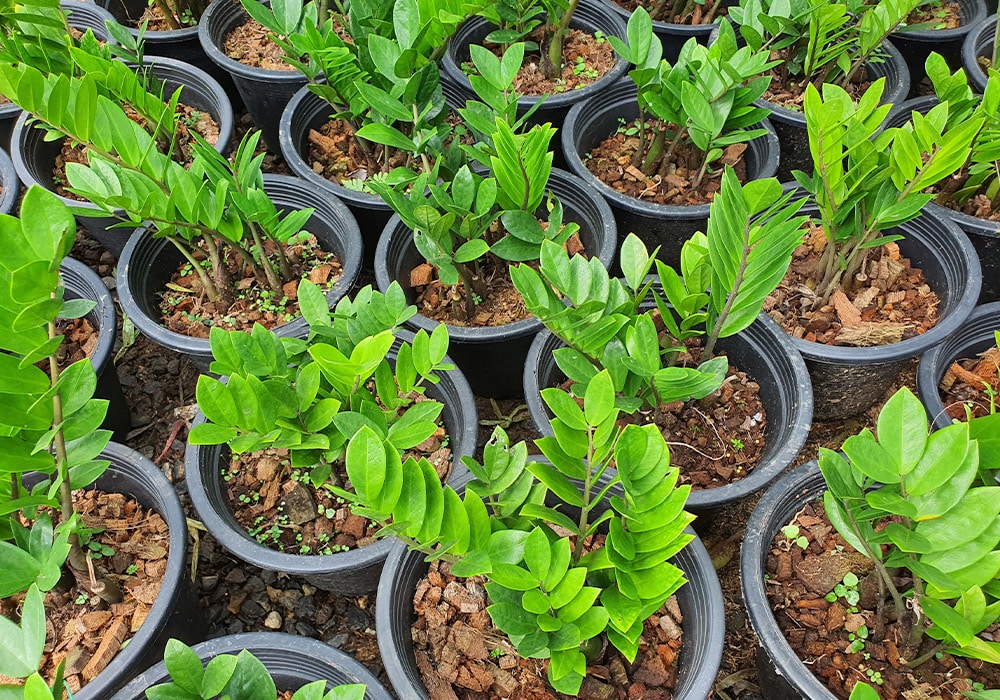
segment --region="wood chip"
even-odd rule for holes
[[[978,388],[982,387],[983,379],[979,374],[966,369],[956,362],[950,366],[948,372],[959,380],[973,387]]]
[[[434,279],[434,272],[432,267],[428,263],[424,263],[412,269],[410,273],[410,283],[412,287],[420,287],[429,285]]]
[[[872,304],[879,294],[880,290],[877,287],[871,286],[858,293],[853,301],[853,305],[860,311],[865,309]]]
[[[896,304],[904,300],[906,295],[905,291],[898,291],[888,292],[885,297],[885,302],[888,306],[888,304]]]
[[[84,680],[90,681],[108,665],[118,651],[128,632],[129,626],[125,619],[118,618],[106,634],[96,652],[84,668],[82,674]]]
[[[837,335],[835,339],[836,344],[863,347],[885,345],[901,341],[909,324],[884,322],[880,323],[872,322],[861,322],[849,328],[845,327]]]
[[[836,310],[841,322],[845,329],[858,325],[861,321],[861,315],[859,309],[854,306],[843,291],[839,290],[830,298]]]

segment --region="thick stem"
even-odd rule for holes
[[[904,667],[911,668],[916,668],[948,647],[944,642],[940,642],[927,652],[906,663]]]
[[[546,77],[551,80],[558,78],[561,73],[563,48],[563,41],[580,0],[570,0],[569,5],[557,23],[547,48],[546,58],[543,62],[543,69]]]
[[[652,20],[659,21],[664,11],[668,6],[671,0],[659,0],[654,7],[649,13]],[[670,7],[672,16],[672,8],[672,4]]]
[[[703,354],[703,358],[711,358],[714,348],[722,329],[739,293],[747,266],[749,254],[751,250],[750,239],[750,221],[744,223],[744,231],[742,245],[741,256],[737,272],[732,289],[729,292],[725,302],[708,337]]]
[[[477,306],[475,299],[476,295],[474,284],[474,276],[465,264],[456,263],[455,266],[462,281],[464,294],[463,293],[466,315],[468,320],[475,318]]]
[[[160,10],[163,15],[166,22],[171,30],[176,30],[181,28],[181,25],[175,16],[173,11],[165,0],[153,0],[153,4]]]
[[[217,243],[213,235],[206,233],[203,237],[212,267],[218,301],[228,307],[233,302],[233,297],[232,284],[228,270],[222,257]]]
[[[692,183],[692,188],[698,188],[703,180],[707,170],[708,164],[707,154],[702,154],[703,160],[701,167],[699,169],[695,179]]]
[[[708,13],[702,20],[702,24],[711,24],[715,18],[715,14],[718,10],[722,0],[714,0],[714,1]]]
[[[581,508],[578,524],[579,530],[575,544],[572,560],[574,566],[579,562],[583,554],[585,534],[589,526],[589,517],[592,481],[594,477],[593,465],[594,457],[594,428],[588,425],[587,432],[588,445],[587,450],[586,471],[582,496],[583,504]]]
[[[259,261],[258,263],[264,271],[268,284],[275,293],[282,293],[282,285],[276,274],[273,266],[271,262],[267,257],[263,241],[258,226],[252,222],[248,222],[249,226],[258,254]]]
[[[662,157],[664,152],[666,140],[666,130],[661,128],[655,135],[649,144],[642,163],[642,170],[644,174],[651,175],[655,172],[658,159]]]
[[[219,293],[213,281],[188,249],[175,237],[171,236],[167,238],[181,253],[192,266],[199,278],[206,293],[211,301],[219,301]]]

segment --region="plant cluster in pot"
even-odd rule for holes
[[[748,522],[741,559],[741,576],[748,613],[762,647],[758,654],[758,676],[776,698],[834,699],[903,698],[913,686],[926,688],[943,698],[996,698],[996,691],[975,691],[1000,686],[1000,646],[992,637],[1000,612],[995,581],[1000,564],[1000,501],[993,479],[1000,451],[986,456],[966,423],[956,423],[928,435],[925,410],[917,398],[904,387],[884,405],[877,419],[877,438],[868,428],[844,441],[841,454],[821,447],[819,460],[787,474],[761,500]]]
[[[666,443],[654,426],[619,425],[611,374],[603,370],[589,383],[582,407],[561,389],[545,389],[545,397],[557,417],[556,436],[535,441],[548,461],[528,462],[526,444],[510,445],[505,433],[498,428],[484,450],[483,463],[464,460],[475,479],[465,485],[464,496],[431,480],[432,468],[425,461],[400,461],[368,427],[358,431],[348,445],[347,468],[358,486],[354,494],[342,494],[416,552],[394,555],[394,568],[384,570],[378,594],[391,603],[378,611],[378,637],[388,675],[400,697],[440,697],[452,688],[483,692],[483,697],[530,697],[534,693],[607,697],[618,692],[672,692],[675,698],[703,698],[709,694],[721,654],[720,588],[699,544],[686,528],[693,518],[682,509],[690,487],[678,485],[678,470],[670,465]],[[683,586],[686,574],[691,577],[694,599],[685,599],[682,615],[668,599]],[[416,621],[412,648],[408,645],[414,602],[428,614]],[[419,553],[432,563],[426,582],[418,581],[427,568]],[[433,587],[445,590],[440,608]]]
[[[725,16],[731,2],[718,0],[706,3],[695,0],[658,0],[654,2],[643,2],[639,0],[606,0],[606,4],[625,22],[629,21],[634,11],[642,9],[650,15],[653,33],[661,45],[664,58],[671,62],[676,61],[683,46],[690,38],[695,38],[699,43],[706,44],[718,20]]]
[[[602,267],[569,257],[555,245],[544,246],[538,270],[522,265],[513,271],[514,282],[530,310],[551,332],[539,335],[532,347],[525,379],[525,396],[534,422],[542,435],[552,435],[554,427],[541,399],[546,387],[568,384],[571,394],[581,398],[598,370],[609,369],[624,421],[653,425],[672,441],[672,463],[680,468],[682,480],[694,488],[687,507],[699,515],[708,515],[765,486],[792,463],[807,438],[812,412],[812,394],[805,365],[789,338],[769,319],[759,316],[762,305],[783,277],[802,238],[803,216],[796,216],[803,201],[792,202],[774,178],[741,185],[728,167],[709,219],[708,234],[697,234],[683,248],[681,273],[657,260],[658,276],[646,278],[653,263],[639,239],[629,235],[620,254],[625,280],[611,279]]]
[[[310,325],[310,341],[277,337],[258,327],[250,334],[212,329],[213,372],[229,377],[224,383],[204,375],[198,379],[197,400],[206,420],[199,419],[189,435],[186,473],[192,501],[207,528],[232,554],[261,568],[299,575],[326,590],[358,594],[374,590],[389,544],[372,542],[366,521],[343,506],[332,490],[354,483],[354,475],[344,475],[343,460],[347,441],[362,425],[370,426],[392,451],[422,454],[433,462],[437,481],[455,478],[460,472],[457,458],[474,453],[477,431],[474,399],[462,376],[447,362],[448,334],[443,325],[430,334],[421,331],[410,339],[397,339],[395,334],[416,308],[407,305],[401,289],[395,285],[384,295],[364,287],[355,300],[341,299],[332,315],[321,293],[307,280],[300,287],[303,310]]]
[[[1000,39],[997,30],[997,15],[994,7],[994,14],[984,19],[970,30],[962,46],[962,65],[966,72],[970,83],[980,92],[985,90],[987,78],[990,72],[998,69],[997,57],[1000,53]]]
[[[441,89],[438,63],[446,42],[462,19],[448,1],[420,7],[388,2],[363,5],[352,4],[336,23],[329,17],[317,29],[310,23],[307,31],[291,34],[282,44],[290,62],[310,81],[293,96],[281,117],[278,133],[282,155],[294,173],[345,201],[357,217],[365,241],[365,269],[373,269],[377,240],[393,211],[368,185],[371,180],[384,178],[395,183],[410,183],[420,172],[427,173],[445,151],[447,140],[460,137],[447,122],[451,114]],[[254,13],[273,33],[281,20],[277,13],[258,8]],[[315,17],[317,3],[309,2],[302,13]],[[443,163],[441,176],[449,177],[455,169]]]
[[[540,0],[536,2],[502,1],[494,3],[484,3],[471,18],[460,27],[449,43],[442,61],[443,80],[457,92],[460,102],[473,99],[478,91],[472,79],[475,72],[475,47],[488,47],[496,53],[514,43],[524,42],[527,48],[525,61],[512,83],[517,93],[517,115],[528,117],[531,124],[549,123],[560,129],[568,111],[576,103],[602,93],[624,75],[628,68],[627,62],[615,55],[607,39],[613,36],[625,40],[625,22],[603,2],[596,0]],[[564,167],[563,154],[556,150],[555,165]]]
[[[179,162],[189,162],[196,133],[210,139],[219,153],[228,148],[234,122],[231,106],[219,85],[201,70],[167,58],[139,58],[135,46],[99,44],[88,33],[78,46],[65,25],[65,12],[40,0],[40,4],[27,3],[16,10],[26,17],[18,30],[5,34],[3,67],[0,73],[0,92],[25,110],[15,125],[12,156],[20,178],[27,184],[38,184],[58,192],[66,204],[73,207],[84,227],[115,256],[121,253],[126,235],[110,229],[117,221],[68,190],[66,180],[67,162],[86,162],[90,151],[108,153],[139,128],[161,154]],[[135,116],[134,126],[113,135],[95,126],[99,111],[122,109]],[[132,60],[128,63],[115,60],[116,55]]]
[[[4,565],[0,578],[0,633],[4,652],[0,657],[3,696],[17,698],[52,692],[61,700],[66,687],[78,698],[106,698],[159,655],[169,635],[195,639],[203,630],[185,575],[186,527],[180,504],[169,482],[155,466],[132,449],[109,443],[111,431],[100,430],[108,401],[92,398],[98,379],[87,357],[61,369],[56,356],[62,340],[56,330],[56,319],[82,316],[94,308],[90,300],[67,298],[60,277],[60,264],[72,246],[76,230],[72,214],[50,193],[38,187],[28,189],[22,205],[22,219],[0,215],[0,242],[6,251],[0,263],[0,407],[2,458],[0,544]],[[138,630],[124,648],[130,629]],[[27,679],[9,686],[11,679]]]
[[[553,155],[548,149],[555,128],[537,124],[520,133],[526,119],[516,117],[517,99],[511,87],[525,50],[521,43],[511,45],[501,60],[482,47],[474,47],[474,56],[482,76],[474,76],[476,88],[483,102],[472,101],[458,111],[481,140],[472,145],[450,142],[449,151],[467,162],[450,178],[438,178],[439,165],[412,183],[392,185],[376,181],[371,184],[397,213],[384,230],[376,255],[376,278],[381,289],[397,280],[421,311],[409,321],[414,327],[431,329],[440,323],[447,323],[452,344],[449,353],[468,378],[476,394],[497,398],[518,396],[522,390],[523,363],[532,339],[542,325],[528,314],[508,277],[511,262],[537,260],[542,242],[548,239],[599,260],[605,267],[613,260],[616,237],[613,216],[604,201],[593,197],[579,179],[551,167]]]
[[[273,700],[290,695],[289,700],[388,700],[391,696],[368,669],[344,652],[313,639],[284,633],[267,632],[230,635],[203,642],[192,648],[173,638],[169,641],[161,662],[143,672],[110,700],[183,700]]]
[[[704,230],[710,203],[718,189],[723,165],[735,165],[742,181],[771,177],[778,165],[777,139],[766,118],[767,110],[753,105],[767,87],[770,78],[759,76],[770,65],[767,53],[738,47],[731,27],[724,22],[719,39],[707,48],[690,38],[673,64],[661,59],[660,46],[653,35],[650,16],[640,7],[629,20],[627,44],[614,37],[608,38],[620,55],[635,67],[629,74],[632,84],[621,82],[602,94],[572,107],[560,134],[569,169],[600,193],[612,208],[622,237],[628,232],[638,235],[649,248],[658,248],[661,259],[677,267],[682,243],[697,231]]]
[[[861,413],[881,397],[906,361],[934,346],[959,328],[973,309],[980,287],[980,270],[973,246],[957,226],[922,209],[933,196],[922,191],[949,176],[965,163],[984,120],[977,116],[946,128],[948,105],[944,104],[901,127],[879,130],[889,106],[878,106],[883,82],[875,82],[857,103],[840,87],[826,84],[823,96],[810,85],[804,99],[811,151],[817,167],[811,177],[797,171],[795,175],[811,201],[804,210],[812,216],[804,244],[795,252],[790,270],[764,309],[793,337],[809,368],[814,392],[814,417],[823,421]]]
[[[868,7],[860,0],[833,3],[822,0],[796,0],[789,2],[766,0],[742,0],[739,6],[730,7],[729,16],[747,45],[757,50],[766,49],[776,53],[783,61],[772,71],[773,81],[758,104],[771,110],[770,118],[779,137],[781,157],[777,175],[781,182],[792,180],[795,169],[810,173],[814,165],[809,156],[806,122],[803,113],[803,99],[807,86],[812,85],[818,89],[827,84],[834,84],[847,90],[857,99],[868,85],[880,78],[885,78],[886,91],[882,96],[883,103],[895,104],[907,98],[911,84],[906,64],[899,52],[887,38],[922,0],[884,0]]]
[[[915,88],[925,77],[924,66],[930,53],[935,52],[943,56],[952,67],[960,68],[962,64],[962,47],[971,30],[988,16],[985,0],[933,0],[918,5],[890,37],[893,44],[903,56],[909,72],[911,88]]]

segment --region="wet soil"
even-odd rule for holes
[[[951,365],[941,380],[939,387],[942,402],[948,415],[955,420],[966,420],[968,409],[973,417],[980,417],[988,415],[995,411],[996,394],[1000,393],[1000,350],[995,346],[986,350],[974,359],[961,359]]]
[[[223,43],[223,50],[227,56],[244,64],[268,70],[285,71],[294,71],[298,69],[283,60],[286,54],[280,47],[268,38],[268,30],[256,21],[248,18],[245,23],[236,27],[228,34]]]

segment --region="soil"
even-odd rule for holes
[[[977,194],[962,203],[955,201],[953,195],[964,187],[968,179],[968,173],[963,171],[955,174],[928,190],[936,194],[936,202],[942,205],[971,216],[1000,223],[1000,197],[996,201],[992,200],[985,194]]]
[[[542,660],[521,658],[504,634],[493,626],[485,609],[488,603],[484,586],[485,578],[480,576],[459,580],[452,576],[448,563],[434,561],[424,578],[418,582],[414,597],[417,619],[412,629],[417,664],[432,700],[554,700],[568,697],[552,690],[546,680],[545,664]],[[628,697],[649,700],[669,700],[677,679],[676,661],[681,644],[681,614],[675,598],[671,598],[658,613],[650,617],[645,626],[639,653],[633,665],[610,646],[598,663],[591,664],[579,696],[585,700],[618,697],[628,689]]]
[[[801,76],[792,76],[784,72],[781,65],[771,69],[770,74],[772,79],[770,85],[763,95],[764,100],[796,112],[802,112],[804,96],[808,82]],[[866,71],[862,68],[855,79],[844,88],[856,103],[873,82],[866,77]]]
[[[283,60],[286,55],[284,51],[268,37],[269,32],[264,26],[252,19],[248,19],[245,23],[234,28],[226,37],[223,44],[223,50],[227,56],[244,64],[267,70],[286,71],[294,71],[298,69]]]
[[[466,310],[462,283],[451,286],[443,285],[437,277],[437,271],[426,262],[411,270],[411,284],[418,293],[416,301],[419,313],[433,320],[457,326],[486,327],[497,326],[518,321],[530,316],[522,298],[513,285],[507,264],[490,256],[481,269],[489,292],[477,305],[475,318],[469,320]]]
[[[614,68],[616,61],[614,50],[605,38],[597,39],[590,33],[571,28],[564,37],[561,74],[558,78],[550,79],[545,76],[541,63],[541,56],[537,53],[527,53],[521,68],[514,80],[515,91],[522,96],[541,96],[568,92],[588,86],[605,76]],[[502,46],[486,44],[498,57],[502,56]],[[461,65],[464,72],[475,72],[475,66],[470,62]],[[541,37],[540,30],[531,35],[536,44]]]
[[[850,547],[831,526],[820,500],[804,507],[791,522],[808,541],[808,548],[802,548],[779,532],[767,559],[768,582],[767,591],[777,621],[790,645],[835,696],[846,699],[857,681],[871,682],[871,677],[882,678],[877,692],[883,700],[908,699],[919,697],[958,700],[978,682],[988,689],[1000,686],[1000,667],[947,654],[931,659],[912,671],[905,668],[903,623],[887,621],[880,636],[877,621],[878,583],[870,561]],[[849,571],[857,576],[858,606],[850,606],[841,596],[832,602],[824,599]],[[862,625],[869,629],[869,637],[857,651],[851,651],[851,637]],[[922,647],[911,659],[933,648],[937,642],[925,637]],[[1000,626],[995,625],[984,633],[1000,635]],[[898,576],[906,577],[905,569]]]
[[[308,136],[308,155],[310,166],[316,174],[343,185],[348,181],[365,182],[370,176],[378,173],[368,172],[372,165],[359,146],[351,126],[343,120],[330,120],[321,126],[319,130],[310,130]],[[396,150],[390,159],[388,169],[382,168],[386,172],[394,168],[407,166],[409,154]]]
[[[91,356],[98,342],[98,333],[86,317],[75,319],[59,319],[56,323],[56,333],[62,335],[64,339],[57,352],[57,361],[60,371],[77,361]]]
[[[832,295],[829,303],[823,304],[812,290],[821,253],[827,242],[821,228],[812,227],[804,243],[795,251],[789,271],[778,288],[765,300],[764,309],[789,334],[809,341],[832,345],[871,346],[890,344],[924,333],[936,324],[939,299],[927,284],[921,271],[911,267],[909,259],[902,257],[897,244],[889,243],[877,249],[865,267],[865,279],[851,292],[838,291]]]
[[[231,248],[226,246],[226,260],[230,278],[235,282],[236,300],[228,307],[222,302],[212,302],[205,296],[200,278],[186,262],[173,274],[160,303],[164,324],[169,330],[193,337],[208,338],[211,327],[217,326],[230,330],[250,331],[255,323],[271,328],[289,321],[298,313],[297,293],[299,280],[307,278],[325,291],[334,286],[342,273],[341,263],[334,254],[321,250],[314,236],[310,235],[305,242],[287,246],[285,250],[292,269],[292,281],[283,285],[281,299],[254,278],[252,271],[245,267]],[[269,240],[264,242],[267,254],[274,260],[275,247]],[[193,256],[200,261],[208,256],[199,248]]]
[[[972,417],[981,417],[991,414],[995,398],[991,394],[1000,393],[1000,351],[995,345],[982,353],[975,359],[962,359],[952,364],[946,372],[939,385],[939,389],[946,412],[954,420],[965,420],[967,415],[966,408],[972,411]]]
[[[710,25],[715,18],[727,15],[727,7],[726,3],[721,3],[712,11],[706,12],[704,4],[696,4],[690,13],[678,14],[662,17],[653,15],[652,19],[656,21],[679,24],[698,25]],[[641,6],[652,14],[660,2],[636,0],[613,0],[615,4],[630,12]]]
[[[175,30],[166,19],[166,17],[160,8],[151,3],[145,10],[134,26],[140,26],[144,21],[147,22],[147,31],[168,31]],[[187,17],[181,17],[181,28],[196,26],[199,18]],[[173,9],[173,3],[167,0],[167,5]]]
[[[953,29],[962,25],[961,10],[959,3],[951,0],[932,0],[920,6],[912,11],[901,26],[901,29],[920,29],[924,30],[935,29]]]
[[[706,173],[696,187],[691,186],[697,178],[703,154],[695,146],[687,144],[676,149],[671,161],[663,160],[656,173],[647,175],[633,163],[640,148],[640,137],[628,133],[637,131],[639,119],[624,126],[589,152],[583,160],[588,170],[612,189],[639,200],[662,205],[684,206],[710,203],[721,186],[722,165],[732,165],[741,183],[746,181],[746,166],[743,156],[748,144],[734,144],[727,147],[722,157],[712,170]],[[646,128],[662,129],[662,123],[648,122]]]
[[[177,124],[178,146],[180,150],[180,160],[188,166],[193,158],[191,131],[197,133],[213,147],[219,137],[219,125],[211,115],[183,104],[178,104],[177,110],[181,117]],[[77,201],[87,201],[67,190],[66,163],[72,162],[89,165],[86,146],[65,138],[60,152],[56,157],[53,173],[56,194]],[[143,119],[126,105],[126,111],[131,119],[142,125]]]
[[[120,494],[105,494],[92,490],[74,495],[75,506],[82,516],[86,527],[98,530],[91,542],[93,546],[104,547],[109,554],[93,559],[96,576],[116,582],[122,590],[122,602],[109,605],[95,595],[90,595],[70,578],[71,585],[58,585],[45,595],[48,633],[40,671],[50,682],[60,661],[65,660],[66,685],[74,692],[91,680],[111,662],[124,643],[138,631],[156,598],[166,569],[169,543],[168,527],[159,515]],[[0,613],[15,620],[18,601],[7,599],[0,604]]]

